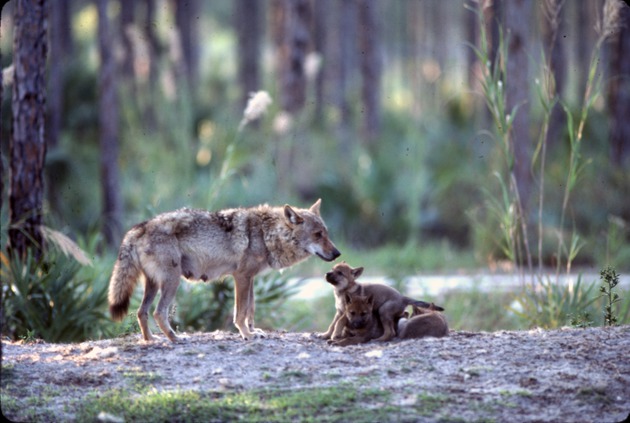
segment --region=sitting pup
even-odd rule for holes
[[[443,314],[437,311],[438,308],[432,302],[428,308],[413,307],[413,312],[411,316],[408,320],[401,320],[398,327],[398,334],[401,339],[407,339],[427,337],[442,337],[447,336],[449,331],[447,322]]]
[[[355,345],[368,342],[373,339],[380,337],[383,333],[383,326],[380,321],[373,308],[373,297],[369,296],[353,295],[345,294],[345,303],[344,324],[341,331],[341,337],[336,338],[328,341],[329,344],[339,346]]]
[[[394,288],[381,284],[360,284],[355,281],[363,272],[363,267],[353,268],[344,262],[334,265],[332,271],[326,273],[326,279],[334,288],[336,314],[327,332],[317,335],[325,339],[335,339],[340,336],[345,323],[345,294],[356,296],[373,297],[373,308],[383,327],[383,333],[376,341],[390,341],[396,334],[396,327],[398,322],[404,315],[406,307],[410,305],[418,307],[430,308],[430,304],[423,301],[418,301],[402,295]],[[436,310],[443,311],[442,307],[434,306]]]

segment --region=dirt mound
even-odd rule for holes
[[[630,412],[630,325],[612,328],[571,329],[484,333],[452,332],[447,338],[411,340],[346,347],[333,347],[309,334],[272,332],[265,338],[244,342],[236,334],[225,332],[182,334],[182,343],[172,344],[162,338],[152,343],[141,342],[138,335],[118,339],[69,344],[2,342],[2,412],[9,418],[18,419],[56,416],[56,421],[73,420],[73,410],[90,394],[121,388],[136,393],[141,385],[153,384],[159,390],[193,389],[201,392],[218,391],[246,391],[260,389],[305,389],[335,386],[343,383],[359,390],[376,389],[389,391],[390,403],[407,411],[406,417],[417,421],[484,420],[511,421],[613,422],[624,420]],[[24,414],[32,399],[36,397],[40,413]]]

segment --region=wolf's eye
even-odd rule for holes
[[[314,233],[314,238],[318,240],[322,238],[323,235],[321,231],[318,231]]]

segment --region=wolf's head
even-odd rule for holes
[[[355,280],[362,274],[364,269],[363,267],[353,268],[346,263],[342,262],[334,266],[331,271],[326,273],[325,277],[327,282],[334,286],[337,290],[344,291],[350,288],[356,283]]]
[[[320,215],[321,198],[308,209],[295,209],[288,205],[284,205],[284,214],[286,219],[292,230],[292,236],[298,247],[306,251],[310,254],[316,255],[326,261],[333,261],[342,254],[339,251],[332,242],[329,237],[327,228]]]
[[[353,296],[346,294],[346,304],[345,315],[351,328],[356,329],[361,329],[366,327],[371,324],[373,317],[373,300],[372,296],[358,296],[360,295]]]

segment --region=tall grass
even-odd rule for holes
[[[481,42],[479,47],[473,47],[482,67],[482,77],[481,84],[487,107],[493,119],[495,135],[503,162],[500,170],[495,172],[500,188],[498,196],[486,190],[487,206],[502,234],[499,243],[501,250],[519,272],[528,271],[530,278],[528,282],[524,280],[523,291],[515,298],[519,305],[515,310],[525,319],[533,319],[530,323],[551,326],[564,324],[558,316],[566,315],[566,307],[573,308],[588,307],[592,301],[587,295],[594,285],[586,287],[586,294],[577,296],[573,292],[581,292],[581,279],[576,285],[562,286],[558,283],[561,268],[569,275],[574,260],[585,243],[574,228],[568,237],[566,228],[568,211],[574,190],[589,160],[583,156],[584,130],[590,111],[601,90],[601,73],[599,69],[603,43],[618,26],[618,2],[607,0],[601,19],[597,26],[598,38],[591,55],[587,80],[578,116],[574,117],[568,105],[555,90],[555,83],[549,57],[542,55],[540,77],[536,82],[537,97],[542,109],[542,122],[532,161],[532,171],[538,175],[538,187],[537,222],[531,222],[530,214],[523,208],[518,192],[514,168],[513,140],[511,134],[512,125],[519,110],[519,104],[507,111],[505,90],[503,84],[508,77],[505,65],[508,59],[504,30],[500,31],[499,46],[494,64],[489,61],[489,50],[482,13],[473,9],[478,15],[480,20]],[[556,104],[560,104],[567,118],[568,150],[564,188],[558,217],[559,225],[556,230],[557,242],[555,257],[555,281],[543,274],[543,240],[546,236],[542,218],[545,211],[545,175],[548,170],[546,161],[548,132],[552,111]],[[549,1],[544,3],[546,16],[557,31],[557,20],[564,2]],[[529,240],[537,238],[538,267],[536,271]]]

